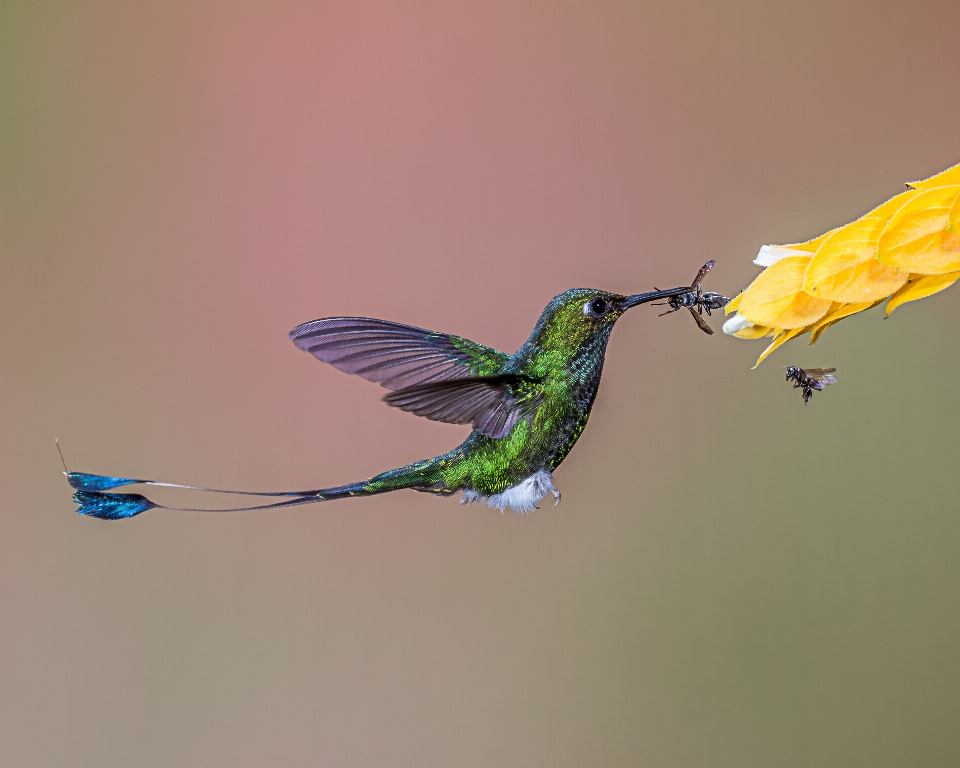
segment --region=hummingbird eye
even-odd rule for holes
[[[593,317],[602,317],[607,311],[608,306],[606,300],[607,299],[592,299],[583,305],[583,314],[588,315],[593,315]]]
[[[604,315],[608,309],[608,305],[607,301],[601,298],[596,298],[586,303],[584,307],[584,314],[599,317]]]

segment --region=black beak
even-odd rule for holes
[[[691,287],[682,287],[657,291],[629,296],[622,302],[621,307],[624,310],[642,304],[661,299],[665,299],[682,295],[691,292]]]

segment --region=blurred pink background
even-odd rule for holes
[[[0,451],[0,764],[14,766],[584,766],[954,766],[960,759],[960,606],[956,289],[900,310],[885,323],[875,311],[840,324],[813,348],[796,341],[751,372],[764,343],[700,334],[689,317],[638,309],[617,325],[592,423],[556,477],[564,503],[524,517],[408,492],[268,514],[153,513],[115,525],[75,516],[53,441],[58,437],[71,469],[224,487],[282,489],[346,483],[454,447],[468,432],[384,407],[379,387],[328,368],[294,348],[285,333],[304,320],[341,314],[378,317],[451,332],[512,352],[523,342],[548,299],[570,286],[636,292],[685,283],[709,257],[719,261],[706,286],[732,296],[757,274],[751,260],[761,243],[802,241],[852,219],[917,180],[960,161],[957,3],[142,3],[9,3],[0,8]],[[805,407],[781,378],[783,365],[836,365],[840,383]]]

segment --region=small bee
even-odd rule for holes
[[[837,379],[831,374],[837,370],[833,368],[815,368],[807,369],[791,366],[786,366],[786,381],[793,381],[793,388],[801,388],[803,401],[806,406],[812,396],[814,390],[822,390],[824,386],[836,383]]]
[[[715,264],[715,260],[710,260],[701,268],[691,286],[690,292],[669,298],[664,304],[671,306],[668,311],[660,315],[661,317],[684,308],[688,309],[701,330],[708,334],[715,333],[701,317],[704,310],[709,317],[712,310],[722,308],[732,300],[716,292],[702,292],[700,283]]]

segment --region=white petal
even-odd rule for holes
[[[768,267],[780,260],[792,256],[810,256],[812,252],[776,245],[763,245],[753,263],[763,267]]]
[[[722,329],[725,334],[732,335],[740,331],[754,326],[755,324],[740,315],[734,315],[723,324]]]

